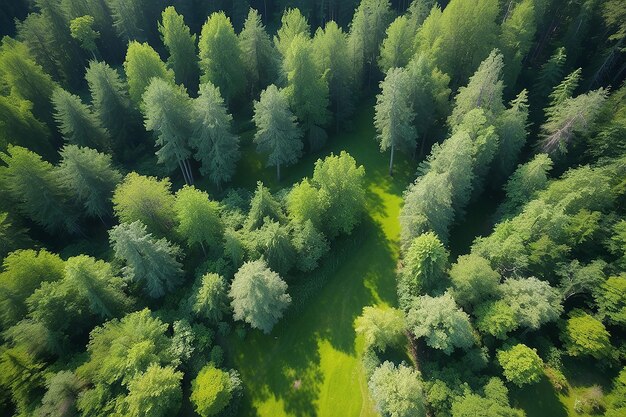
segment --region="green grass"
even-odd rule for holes
[[[388,177],[388,153],[381,154],[374,138],[372,105],[369,105],[357,114],[354,132],[332,136],[322,152],[306,156],[298,165],[284,169],[284,178],[280,185],[287,186],[303,177],[312,175],[314,160],[327,154],[346,150],[361,164],[365,166],[367,190],[367,213],[361,225],[349,236],[334,241],[330,254],[320,267],[309,276],[300,277],[289,289],[294,293],[294,306],[268,336],[251,330],[243,341],[233,335],[226,343],[227,359],[241,374],[245,386],[244,399],[240,412],[240,416],[375,416],[376,412],[368,397],[366,383],[360,362],[363,342],[355,334],[353,323],[364,307],[373,304],[395,304],[395,270],[397,265],[399,228],[398,217],[402,192],[413,177],[416,163],[399,154],[395,166],[396,176]],[[235,184],[251,188],[258,178],[275,189],[274,170],[265,168],[250,150],[251,142],[243,140],[244,162],[236,175]],[[298,292],[310,279],[324,283],[313,291]],[[302,381],[299,389],[293,388],[296,380]]]

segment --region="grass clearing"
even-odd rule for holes
[[[363,341],[356,337],[353,322],[365,306],[373,304],[396,305],[395,282],[395,270],[398,258],[399,225],[398,220],[402,192],[413,177],[416,163],[403,155],[396,157],[395,177],[388,177],[388,153],[380,153],[374,135],[372,106],[366,106],[357,115],[354,122],[357,127],[354,131],[332,136],[322,152],[307,156],[295,166],[284,169],[283,187],[305,176],[312,176],[314,161],[328,154],[345,150],[366,168],[367,212],[361,225],[349,236],[340,238],[332,245],[331,254],[312,275],[299,278],[303,283],[325,273],[327,277],[322,287],[308,296],[306,302],[295,306],[268,336],[253,330],[242,341],[233,335],[226,345],[228,361],[240,371],[245,386],[244,399],[240,412],[240,416],[373,416],[377,415],[367,393],[367,388],[360,361]],[[248,141],[243,141],[244,161],[236,175],[235,182],[238,186],[253,187],[258,178],[275,189],[274,168],[263,168],[263,162],[253,158],[246,148],[253,145]]]

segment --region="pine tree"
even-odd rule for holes
[[[0,125],[0,149],[6,149],[8,143],[28,148],[44,156],[53,157],[55,153],[55,150],[50,142],[50,132],[45,124],[38,120],[32,113],[32,103],[19,97],[14,94],[9,94],[8,96],[0,95],[0,119],[2,122]]]
[[[241,51],[242,62],[245,68],[250,97],[254,97],[261,90],[276,80],[278,67],[277,53],[257,11],[251,8],[245,21],[243,29],[238,36],[239,48]]]
[[[78,96],[72,94],[61,88],[58,88],[53,92],[52,99],[55,109],[54,117],[57,122],[59,129],[67,143],[79,146],[85,146],[97,149],[102,151],[110,149],[110,141],[108,133],[101,125],[99,121],[91,111],[88,106],[84,104]]]
[[[572,97],[574,92],[579,85],[582,69],[578,68],[567,76],[557,85],[553,89],[549,96],[550,101],[548,106],[545,110],[545,114],[546,118],[549,118],[553,112],[557,110],[566,100]]]
[[[204,252],[207,247],[220,247],[222,242],[223,234],[223,225],[219,213],[220,208],[218,203],[210,200],[208,194],[193,187],[185,186],[176,193],[176,200],[174,204],[174,209],[178,223],[177,228],[179,235],[186,239],[188,246],[199,244]]]
[[[210,15],[207,21],[202,27],[199,43],[200,66],[202,74],[201,79],[202,83],[210,82],[218,88],[225,101],[229,103],[245,90],[245,68],[242,61],[238,40],[230,20],[223,12],[217,12]]]
[[[274,220],[278,222],[283,222],[286,220],[281,205],[273,196],[268,188],[264,186],[262,182],[259,181],[253,197],[250,203],[250,209],[245,224],[246,229],[251,231],[258,229],[264,224],[266,220]]]
[[[396,18],[389,26],[386,31],[386,37],[382,43],[380,49],[380,55],[378,61],[379,67],[384,74],[391,68],[398,68],[405,67],[413,55],[414,51],[414,47],[413,43],[416,31],[416,27],[413,21],[409,19],[405,14]]]
[[[522,62],[526,57],[531,48],[537,27],[536,15],[535,11],[534,0],[523,0],[517,4],[507,16],[505,21],[501,25],[500,43],[504,57],[504,84],[509,88],[513,88],[522,69]]]
[[[72,38],[78,41],[83,49],[91,53],[95,60],[98,52],[98,48],[95,41],[100,37],[100,32],[93,30],[94,18],[89,15],[84,15],[70,20],[70,31]]]
[[[158,162],[164,164],[171,173],[178,166],[187,185],[193,183],[193,176],[189,160],[191,149],[189,139],[193,131],[193,108],[191,100],[183,86],[177,86],[159,78],[153,78],[144,93],[142,109],[144,116],[146,130],[156,132],[156,144],[159,148],[156,152]]]
[[[124,63],[124,69],[126,74],[130,98],[136,105],[140,105],[144,92],[153,78],[159,78],[173,84],[174,82],[174,74],[172,70],[168,69],[155,50],[147,43],[140,43],[136,41],[131,41],[128,45],[126,56]]]
[[[163,10],[162,15],[162,21],[158,25],[162,40],[170,55],[167,61],[168,66],[174,71],[176,82],[179,84],[183,84],[192,92],[197,91],[199,73],[198,60],[196,50],[196,35],[190,33],[190,29],[184,22],[184,17],[176,12],[176,10],[172,5]]]
[[[27,216],[51,232],[56,232],[60,230],[65,230],[71,233],[76,233],[80,231],[75,208],[73,204],[69,199],[69,194],[61,182],[52,165],[42,160],[40,156],[24,148],[10,145],[5,153],[0,153],[0,159],[5,163],[6,167],[0,167],[0,183],[2,187],[16,204],[18,209]]]
[[[274,38],[275,47],[284,58],[287,54],[291,46],[292,41],[299,35],[303,35],[307,40],[310,36],[310,26],[306,18],[302,14],[299,9],[295,8],[296,9],[285,9],[281,18],[281,26]]]
[[[257,128],[254,138],[258,152],[269,154],[267,164],[269,166],[277,166],[277,180],[280,181],[280,165],[291,165],[299,159],[302,149],[302,133],[296,123],[296,118],[290,110],[286,97],[276,86],[271,85],[260,94],[260,100],[254,102],[254,113],[253,120]]]
[[[539,98],[543,101],[563,77],[564,66],[567,58],[565,48],[561,47],[556,49],[554,53],[541,67],[537,79],[537,81],[533,89],[533,95]]]
[[[109,230],[109,238],[117,258],[122,260],[127,264],[122,270],[127,278],[144,285],[144,289],[151,298],[159,298],[176,288],[182,281],[182,266],[177,260],[180,254],[180,249],[163,238],[158,240],[148,233],[145,226],[139,220],[132,223],[123,223]]]
[[[193,133],[190,139],[190,144],[195,151],[194,158],[201,162],[200,172],[204,175],[208,175],[212,182],[219,187],[225,182],[229,181],[235,171],[236,165],[240,157],[239,144],[239,138],[232,133],[232,117],[228,112],[218,88],[210,83],[205,83],[200,86],[200,96],[194,100],[193,109],[195,120],[195,125]]]
[[[514,168],[522,149],[526,142],[529,112],[528,108],[527,91],[523,89],[514,100],[512,100],[509,107],[501,114],[496,123],[496,129],[499,140],[499,144],[498,151],[494,159],[494,172],[498,175],[500,180],[508,178]]]
[[[374,124],[377,130],[377,138],[382,153],[390,148],[389,176],[393,176],[393,163],[394,153],[396,149],[408,151],[415,149],[417,134],[413,122],[416,115],[412,108],[411,93],[409,82],[409,74],[405,69],[397,68],[390,68],[384,80],[380,84],[381,92],[377,97],[375,111]]]
[[[89,148],[83,148],[73,145],[68,145],[61,150],[61,161],[57,169],[60,180],[65,187],[72,192],[78,202],[83,204],[88,214],[102,219],[112,214],[112,208],[111,199],[115,188],[122,179],[121,175],[112,165],[110,156]]]
[[[128,42],[138,41],[140,42],[149,40],[150,35],[149,25],[148,22],[156,22],[156,17],[153,21],[148,18],[147,13],[149,6],[145,0],[105,0],[106,5],[110,11],[113,21],[113,25],[119,37],[123,39],[125,43]],[[159,4],[159,1],[153,2]]]

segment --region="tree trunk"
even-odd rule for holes
[[[189,182],[187,178],[186,172],[183,166],[183,164],[181,160],[178,160],[179,167],[183,176],[184,180],[186,184],[189,184]]]
[[[392,176],[393,176],[393,162],[395,147],[393,144],[391,147],[391,151],[389,167],[389,175]]]

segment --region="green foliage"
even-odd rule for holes
[[[287,285],[276,273],[269,269],[263,259],[251,262],[246,262],[236,273],[228,295],[232,299],[231,303],[234,313],[233,318],[236,320],[245,321],[253,327],[262,330],[265,334],[269,333],[278,320],[283,316],[283,310],[291,303],[291,297],[286,293]]]
[[[296,254],[295,250],[290,239],[289,233],[287,228],[279,223],[266,218],[263,223],[260,229],[254,231],[251,237],[254,247],[254,251],[265,260],[270,268],[280,274],[286,274],[293,266],[295,262]]]
[[[241,50],[242,63],[245,69],[245,75],[251,95],[256,95],[257,92],[274,81],[277,76],[278,65],[275,48],[262,22],[260,14],[254,9],[250,9],[242,29],[238,36],[239,49]]]
[[[455,348],[468,349],[475,343],[474,333],[468,315],[459,308],[450,294],[446,292],[443,296],[433,297],[426,295],[415,298],[411,304],[406,318],[408,327],[412,331],[416,338],[424,337],[427,345],[433,348],[442,350],[445,354],[450,355]]]
[[[204,245],[217,248],[221,246],[223,233],[223,225],[219,213],[219,205],[216,201],[211,201],[207,193],[199,190],[192,186],[185,186],[176,193],[176,199],[174,205],[174,210],[177,221],[177,231],[187,242],[189,246],[200,244],[204,250]]]
[[[458,304],[466,309],[490,298],[497,294],[501,277],[497,272],[492,269],[488,261],[479,255],[471,254],[458,257],[456,264],[452,265],[449,273],[452,284],[454,297]]]
[[[477,318],[476,326],[480,332],[486,333],[503,340],[507,338],[507,333],[516,329],[519,325],[518,319],[516,315],[516,311],[503,300],[498,300],[494,301],[488,301],[478,305],[473,311]]]
[[[194,100],[193,108],[196,119],[194,132],[189,141],[195,152],[194,158],[201,162],[200,172],[204,175],[208,175],[212,182],[221,187],[222,183],[229,181],[235,171],[236,164],[240,157],[239,144],[239,138],[232,133],[232,117],[227,111],[219,89],[211,83],[205,83],[200,86],[200,96]]]
[[[543,374],[543,363],[541,359],[537,354],[535,349],[532,349],[523,344],[518,344],[505,350],[498,351],[497,356],[498,361],[504,370],[503,374],[508,381],[520,387],[527,384],[532,384],[538,382],[541,378]]]
[[[46,384],[47,390],[41,401],[41,405],[37,410],[36,415],[42,417],[70,417],[79,416],[76,404],[76,399],[86,384],[71,371],[60,371],[47,378]]]
[[[548,322],[555,321],[560,315],[563,310],[560,294],[558,290],[552,287],[547,283],[536,278],[532,277],[524,279],[508,279],[500,286],[502,294],[503,301],[512,308],[520,325],[535,330]]]
[[[414,51],[413,39],[417,28],[413,21],[407,15],[403,15],[396,18],[389,26],[386,31],[386,37],[382,43],[380,50],[380,56],[378,60],[379,67],[383,73],[387,73],[390,68],[400,68],[405,67],[413,55]]]
[[[604,282],[594,298],[598,306],[600,316],[606,319],[609,323],[622,326],[626,325],[626,274],[610,277]]]
[[[521,71],[523,62],[532,47],[533,41],[537,27],[537,22],[535,8],[536,1],[532,0],[523,0],[518,3],[506,14],[505,19],[501,26],[500,42],[506,65],[504,69],[504,74],[505,84],[510,87],[514,86]]]
[[[4,258],[0,275],[0,316],[3,328],[7,329],[25,317],[27,312],[26,299],[44,282],[51,282],[61,280],[64,274],[64,262],[60,257],[43,249],[38,252],[30,249],[12,252]]]
[[[391,149],[389,174],[393,175],[393,156],[396,149],[410,152],[415,149],[417,134],[413,121],[416,116],[412,106],[409,72],[400,68],[390,68],[385,78],[380,84],[381,92],[377,97],[375,108],[374,124],[377,130],[377,139],[379,143],[381,152]]]
[[[355,321],[355,330],[365,338],[366,349],[371,347],[376,348],[379,352],[384,352],[387,347],[400,347],[405,339],[405,329],[406,327],[403,313],[399,310],[393,308],[383,307],[375,307],[365,306],[361,315]]]
[[[227,309],[227,286],[226,282],[222,276],[215,273],[208,273],[199,278],[194,288],[190,300],[192,310],[196,316],[207,319],[212,323],[218,323],[222,318],[224,313]]]
[[[297,255],[296,260],[296,266],[300,271],[307,272],[313,271],[317,268],[319,260],[329,251],[330,247],[323,233],[316,228],[311,220],[306,220],[303,224],[296,222],[294,226],[292,242]]]
[[[64,230],[70,233],[76,233],[80,230],[74,204],[70,199],[69,194],[51,164],[45,161],[38,155],[24,148],[15,146],[9,146],[6,153],[0,153],[0,158],[6,166],[0,166],[0,186],[16,205],[18,210],[50,232],[54,232]]]
[[[281,205],[273,196],[268,188],[264,186],[262,182],[259,181],[253,197],[250,203],[250,209],[245,223],[246,229],[252,231],[260,228],[265,223],[267,219],[274,220],[280,222],[284,221],[285,217]]]
[[[494,171],[503,180],[511,174],[518,160],[520,153],[526,142],[529,112],[527,96],[527,90],[524,89],[511,101],[510,106],[501,114],[496,122],[496,132],[499,138],[499,145],[498,150],[493,162]]]
[[[0,149],[6,149],[8,144],[20,145],[30,149],[43,155],[49,155],[53,153],[50,141],[50,132],[47,127],[33,115],[32,111],[33,107],[32,103],[13,94],[8,96],[0,95],[0,118],[3,122],[0,125]]]
[[[317,159],[311,183],[318,188],[328,201],[327,216],[324,220],[324,230],[329,237],[334,237],[341,233],[349,234],[360,220],[365,207],[365,187],[364,182],[365,170],[363,166],[357,166],[355,159],[343,150],[339,155],[332,154],[323,160]]]
[[[277,177],[280,182],[280,165],[293,165],[300,157],[303,145],[301,140],[302,132],[297,125],[296,118],[289,108],[289,104],[286,95],[275,86],[271,85],[261,93],[259,101],[254,101],[254,113],[253,120],[257,128],[254,138],[258,152],[268,154],[267,166],[277,166]]]
[[[180,253],[180,249],[163,238],[158,240],[148,233],[145,226],[139,220],[132,223],[123,223],[112,228],[109,232],[110,241],[115,253],[116,258],[123,260],[127,265],[122,269],[127,278],[145,285],[144,291],[151,297],[158,298],[171,291],[181,283],[183,271],[182,266],[176,259]]]
[[[545,111],[547,117],[554,114],[561,105],[568,99],[573,98],[573,93],[576,89],[578,87],[582,71],[581,68],[578,68],[563,79],[552,91],[549,96],[550,102]]]
[[[372,375],[368,384],[371,396],[383,416],[388,417],[424,417],[426,415],[421,377],[418,372],[403,364],[396,367],[393,363],[386,361],[376,369]]]
[[[149,231],[161,236],[168,235],[172,230],[175,224],[175,213],[174,209],[175,199],[170,190],[171,184],[168,178],[160,180],[154,177],[148,177],[132,172],[125,177],[123,182],[116,187],[112,200],[115,213],[121,222],[130,223],[138,220],[145,224]]]
[[[588,355],[600,360],[608,356],[612,347],[609,339],[610,335],[602,323],[590,315],[580,310],[573,310],[561,333],[561,338],[568,354],[572,356],[583,356]]]
[[[360,85],[361,76],[364,66],[368,66],[368,79],[371,78],[371,74],[372,68],[375,64],[379,54],[381,44],[385,36],[385,32],[393,18],[391,7],[389,0],[361,0],[358,7],[355,11],[350,25],[349,46],[351,57],[353,64],[355,77]]]
[[[525,415],[523,411],[511,408],[508,401],[508,391],[501,380],[497,378],[491,378],[488,383],[484,388],[485,396],[481,396],[474,393],[468,392],[454,400],[451,407],[452,417],[524,417]]]
[[[32,414],[37,406],[43,392],[44,384],[44,364],[22,347],[18,346],[7,349],[3,349],[0,353],[0,386],[8,393],[19,414],[26,415]]]
[[[183,84],[193,92],[198,84],[199,71],[196,50],[196,35],[190,33],[189,27],[185,25],[183,16],[177,13],[176,9],[172,6],[168,6],[163,11],[161,15],[161,22],[158,23],[158,29],[161,35],[162,40],[169,53],[169,57],[167,61],[168,66],[174,71],[176,82],[179,84]]]
[[[196,411],[200,416],[205,417],[216,415],[226,408],[238,391],[240,383],[236,374],[226,372],[220,369],[216,368],[212,363],[203,368],[192,382],[192,391],[190,397]]]
[[[94,54],[98,50],[95,42],[100,36],[100,32],[93,30],[94,18],[89,15],[79,17],[75,18],[70,21],[70,31],[72,38],[76,39],[80,43],[82,48]]]
[[[111,157],[89,148],[83,148],[73,145],[67,145],[60,152],[62,159],[57,169],[61,180],[65,187],[73,193],[77,200],[83,204],[86,210],[87,214],[101,218],[109,216],[112,212],[111,199],[115,188],[122,179],[121,174],[112,166]]]
[[[140,43],[134,40],[129,42],[124,63],[124,69],[126,74],[130,98],[136,105],[140,105],[144,92],[153,78],[159,78],[171,84],[174,84],[174,74],[172,70],[168,69],[155,50],[148,43]]]
[[[598,289],[604,283],[606,278],[604,272],[607,265],[605,261],[601,260],[595,260],[586,265],[581,265],[577,259],[570,263],[562,266],[557,272],[560,278],[559,286],[564,300],[577,295],[597,293]]]
[[[327,212],[329,203],[329,196],[324,192],[315,186],[306,178],[294,185],[288,195],[286,203],[289,217],[300,224],[304,224],[309,221],[319,230],[325,227],[322,220]]]
[[[230,20],[223,12],[216,12],[210,15],[202,27],[199,43],[200,66],[202,74],[201,79],[202,83],[210,82],[217,87],[228,104],[245,89],[245,71],[241,56],[238,40]]]
[[[0,258],[5,258],[11,251],[25,247],[32,243],[27,234],[27,229],[20,227],[7,212],[0,212]]]
[[[545,98],[562,79],[563,75],[564,67],[567,58],[565,48],[563,47],[558,47],[551,57],[541,66],[533,93],[542,97]]]
[[[113,19],[113,25],[119,37],[125,41],[142,40],[146,40],[149,34],[148,17],[150,11],[150,3],[145,0],[105,0],[106,5],[110,10],[111,16]],[[152,25],[156,20],[156,15],[155,19],[151,21]]]
[[[55,89],[52,95],[52,100],[55,110],[54,117],[65,140],[70,144],[95,148],[102,151],[110,147],[108,133],[100,124],[99,120],[81,100],[78,96],[72,94],[59,87]]]
[[[124,399],[126,411],[126,415],[130,417],[165,417],[177,413],[181,405],[182,395],[181,380],[183,376],[182,372],[177,372],[172,366],[162,367],[154,364],[149,366],[145,372],[134,377],[128,384],[128,395]]]
[[[403,258],[403,265],[399,275],[398,290],[398,296],[401,306],[406,307],[410,304],[412,298],[424,293],[432,294],[442,290],[446,287],[445,276],[448,265],[449,254],[437,236],[433,232],[429,232],[416,237],[406,251]]]
[[[298,8],[285,9],[281,18],[281,27],[278,29],[277,34],[274,38],[274,43],[277,49],[284,58],[286,56],[293,40],[297,36],[301,34],[306,38],[309,38],[310,34],[310,28],[309,24]]]

